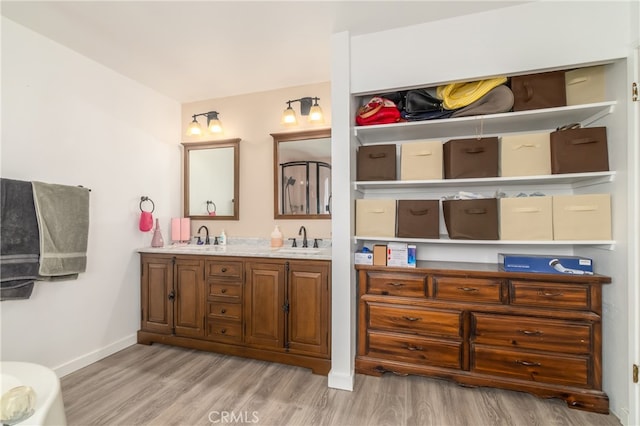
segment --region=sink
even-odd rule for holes
[[[322,251],[318,248],[311,248],[291,247],[284,247],[286,248],[281,248],[277,251],[280,253],[301,254],[317,254],[321,252]]]

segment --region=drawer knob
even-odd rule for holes
[[[519,333],[529,336],[539,336],[544,334],[542,331],[538,330],[530,331],[532,330],[518,330]]]
[[[459,287],[458,289],[465,292],[474,292],[479,290],[477,288],[467,287]]]
[[[553,292],[543,291],[539,291],[538,294],[539,296],[548,297],[560,297],[564,295],[562,292]]]
[[[227,273],[227,268],[225,267],[224,266],[221,270],[221,272],[225,273],[226,271]]]
[[[421,319],[417,317],[413,317],[403,316],[402,318],[408,321],[411,321],[412,322],[420,320]]]
[[[221,312],[223,314],[227,313],[226,312],[226,309],[222,309]]]
[[[388,285],[392,286],[398,288],[396,287],[401,287],[405,285],[402,283],[390,282],[392,283],[388,283]]]
[[[515,361],[515,362],[520,365],[526,366],[529,367],[533,366],[537,367],[541,366],[541,363],[537,362],[533,362],[518,360]]]
[[[221,334],[225,334],[227,330],[223,328],[222,330],[221,328]]]
[[[221,289],[221,293],[223,293],[223,294],[227,292],[227,290],[228,289],[225,288]]]
[[[419,346],[415,346],[410,344],[405,348],[408,349],[410,351],[422,351],[424,350],[423,347]]]

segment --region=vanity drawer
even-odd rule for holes
[[[511,305],[532,306],[585,310],[589,310],[589,286],[543,282],[511,281]]]
[[[391,273],[374,272],[369,272],[367,279],[367,294],[413,297],[425,297],[426,293],[426,284],[427,276],[423,274]]]
[[[526,349],[576,354],[588,354],[591,350],[591,326],[586,323],[574,323],[566,321],[515,316],[509,316],[472,313],[472,342],[480,344]]]
[[[242,305],[238,303],[216,302],[208,302],[208,317],[227,318],[225,319],[240,321],[242,314]]]
[[[398,334],[370,331],[367,333],[368,339],[368,356],[373,357],[418,363],[428,365],[441,367],[458,369],[462,368],[462,342],[441,340]]]
[[[371,329],[391,331],[395,332],[456,338],[462,338],[462,314],[460,311],[427,309],[415,307],[407,307],[400,305],[393,305],[371,302],[367,303],[369,318],[369,322],[368,327]]]
[[[243,270],[242,266],[242,262],[214,261],[208,260],[206,263],[206,268],[207,276],[224,277],[232,278],[241,279]]]
[[[503,281],[498,279],[470,278],[433,276],[433,298],[440,300],[471,302],[501,303],[503,299]]]
[[[216,300],[236,303],[240,303],[242,298],[242,288],[241,284],[223,282],[215,280],[208,280],[208,300]]]
[[[240,322],[216,320],[208,320],[206,334],[208,339],[224,342],[236,342],[238,343],[242,341],[242,327]]]
[[[566,355],[534,353],[523,351],[501,349],[477,345],[473,345],[472,352],[471,371],[476,373],[507,377],[536,382],[573,386],[586,387],[590,386],[589,379],[589,357],[583,357]]]

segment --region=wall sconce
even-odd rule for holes
[[[211,112],[202,113],[193,115],[193,121],[189,125],[187,129],[187,135],[190,136],[202,135],[202,129],[198,121],[197,122],[197,117],[202,116],[207,116],[207,127],[211,133],[222,133],[223,131],[221,123],[218,117],[219,112],[215,111],[209,111]]]
[[[286,102],[288,106],[284,111],[282,117],[282,123],[286,125],[297,125],[297,118],[295,112],[291,106],[291,103],[296,102],[300,102],[300,113],[304,116],[308,116],[308,121],[311,123],[322,123],[324,120],[322,110],[318,104],[319,97],[305,97],[295,100],[290,100]]]

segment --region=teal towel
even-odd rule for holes
[[[89,220],[89,192],[87,188],[54,184],[50,184],[33,181],[33,194],[40,237],[40,263],[39,274],[45,279],[70,279],[77,278],[77,274],[86,270]]]

